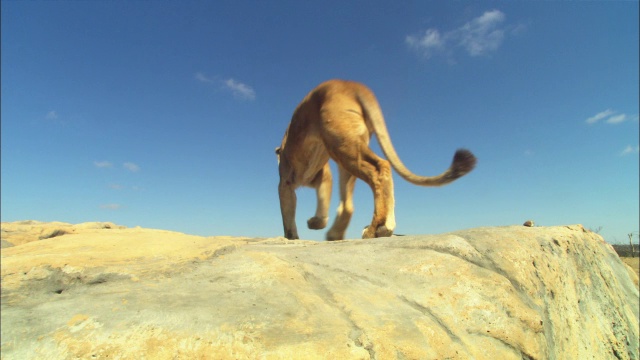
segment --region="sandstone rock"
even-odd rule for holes
[[[10,242],[3,239],[1,239],[0,242],[0,248],[5,248],[14,246],[14,244]]]
[[[445,234],[331,242],[291,241],[282,238],[260,239],[221,237],[206,238],[159,230],[83,228],[51,238],[28,242],[2,250],[2,359],[66,359],[71,358],[178,359],[638,359],[638,290],[614,250],[598,235],[579,226],[533,227],[514,226],[472,229]],[[37,239],[43,231],[28,230]]]
[[[28,242],[46,239],[67,234],[72,234],[79,230],[94,229],[123,229],[126,227],[116,225],[110,222],[90,222],[73,225],[68,223],[58,222],[41,222],[30,220],[25,221],[11,222],[3,222],[1,225],[1,237],[3,241],[3,248],[23,244]]]

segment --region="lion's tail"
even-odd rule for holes
[[[384,154],[398,174],[408,181],[416,185],[425,186],[440,186],[448,184],[470,172],[475,166],[477,161],[475,156],[469,151],[465,149],[458,149],[449,168],[439,175],[435,176],[424,176],[416,175],[407,168],[400,159],[393,146],[380,108],[372,93],[358,93],[358,99],[364,112],[365,119],[371,124]]]

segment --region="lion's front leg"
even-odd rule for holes
[[[295,221],[296,205],[297,200],[294,187],[287,181],[281,179],[278,187],[279,193],[281,211],[285,238],[293,240],[299,238]]]
[[[307,220],[308,228],[316,230],[325,228],[328,222],[328,215],[332,189],[332,175],[328,161],[324,166],[322,170],[320,170],[310,185],[316,189],[317,199],[317,206],[315,216]]]

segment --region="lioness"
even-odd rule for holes
[[[407,169],[398,156],[392,144],[378,103],[372,91],[362,84],[356,82],[340,80],[331,80],[321,84],[309,93],[296,108],[281,144],[276,150],[278,158],[280,179],[278,187],[285,237],[291,239],[299,239],[295,222],[296,202],[295,189],[301,185],[317,189],[317,207],[315,215],[307,221],[309,229],[322,229],[327,225],[332,183],[329,161],[330,157],[337,163],[339,170],[340,203],[335,221],[326,236],[327,240],[343,239],[353,212],[352,196],[356,177],[368,183],[374,193],[374,214],[371,224],[363,230],[362,238],[391,236],[395,228],[394,201],[391,165],[406,180],[414,184],[424,186],[439,186],[447,184],[470,172],[476,164],[476,158],[470,151],[462,149],[457,151],[449,168],[440,175],[431,177],[418,176]],[[372,132],[376,134],[382,150],[388,161],[377,156],[368,146]]]

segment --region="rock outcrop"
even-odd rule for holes
[[[17,246],[2,248],[1,359],[418,359],[639,359],[639,296],[634,277],[607,243],[581,226],[535,227],[520,226],[479,228],[444,234],[330,242],[290,241],[280,237],[267,239],[193,236],[166,231],[105,226],[76,226],[51,238],[35,227],[49,225],[35,222],[29,230],[35,241],[15,242],[20,232],[3,223],[3,240]]]
[[[47,239],[67,234],[73,234],[79,231],[83,231],[89,229],[123,229],[127,227],[116,225],[110,222],[90,222],[78,224],[72,224],[60,222],[43,222],[29,220],[7,223],[2,223],[1,233],[2,239],[2,248],[19,245],[33,241]]]

